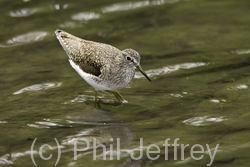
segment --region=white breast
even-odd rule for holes
[[[97,77],[91,74],[85,72],[76,64],[70,59],[69,60],[70,65],[75,69],[75,70],[86,82],[97,90],[113,90],[107,86],[109,85],[105,85],[105,83],[100,81],[101,80]]]

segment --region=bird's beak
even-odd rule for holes
[[[144,71],[140,65],[137,65],[136,68],[148,79],[151,83],[151,80],[148,76]]]

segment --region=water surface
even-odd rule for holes
[[[1,0],[0,61],[0,166],[34,166],[31,158],[33,154],[36,166],[52,166],[56,164],[59,147],[61,154],[57,166],[94,166],[99,167],[152,166],[156,167],[165,166],[207,166],[211,161],[207,146],[214,151],[219,146],[211,166],[249,166],[250,134],[249,94],[250,74],[250,38],[249,34],[250,22],[249,0],[229,0],[225,1],[205,0],[174,0],[116,1],[112,0],[94,1],[47,1],[20,0],[16,1]],[[54,33],[57,27],[82,38],[110,44],[120,49],[132,48],[138,51],[142,58],[141,65],[152,80],[151,84],[138,71],[131,85],[119,91],[128,102],[118,106],[101,105],[100,109],[94,106],[94,93],[93,88],[83,81],[68,63],[67,56],[57,40]],[[86,140],[92,146],[94,142],[105,145],[108,149],[104,152],[99,148],[96,153],[98,159],[93,161],[93,148],[77,152],[77,160],[74,160],[74,145],[77,141],[80,148],[86,148]],[[195,154],[196,157],[204,156],[199,160],[195,160],[190,156],[191,147],[196,144],[203,146],[205,152]],[[117,139],[120,139],[120,152],[113,151],[114,159],[119,154],[120,160],[102,160],[103,153],[110,159],[110,147],[117,148]],[[151,157],[159,156],[154,161],[146,155],[147,148],[151,143],[160,147],[160,153],[151,153]],[[173,144],[178,137],[180,146],[176,149],[171,145],[166,153],[164,145],[166,139],[170,139],[168,144]],[[140,143],[140,138],[143,138],[143,156],[138,160],[131,159],[130,154],[139,157]],[[39,150],[43,144],[48,144],[52,147],[45,146],[43,154],[45,158],[53,155],[50,160],[43,160],[39,155]],[[115,100],[113,96],[103,93],[99,93],[100,97],[110,101]],[[182,155],[181,144],[189,144]],[[31,147],[35,140],[34,148],[32,152]],[[202,151],[197,146],[196,151]]]

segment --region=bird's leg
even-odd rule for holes
[[[124,103],[128,102],[122,97],[118,91],[112,90],[104,90],[107,92],[112,94],[117,98],[119,102]]]
[[[96,104],[97,101],[97,91],[95,89],[95,97],[94,98]]]
[[[97,95],[97,90],[95,90],[95,106],[98,106],[100,109],[100,106]]]

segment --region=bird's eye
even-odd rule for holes
[[[127,56],[126,55],[126,60],[131,61],[132,60],[131,57]]]

